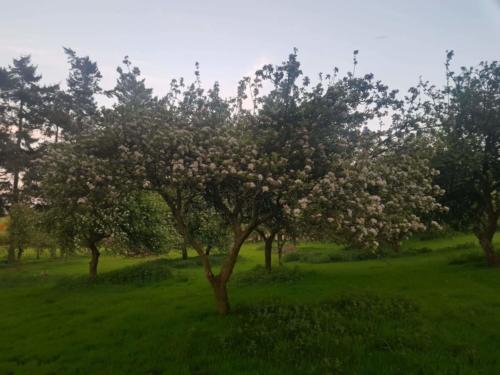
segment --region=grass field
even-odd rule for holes
[[[254,266],[263,262],[262,246],[249,244],[244,248],[229,290],[233,312],[228,318],[216,315],[210,288],[197,262],[156,261],[155,267],[136,266],[149,260],[102,256],[99,268],[103,280],[91,286],[84,281],[88,259],[81,256],[67,260],[29,260],[17,267],[0,266],[0,374],[351,374],[500,374],[500,270],[486,268],[477,257],[479,251],[472,236],[459,235],[437,240],[412,240],[404,245],[405,255],[380,259],[337,261],[343,257],[318,258],[314,255],[287,263],[284,270],[267,276]],[[342,254],[343,250],[333,245],[308,242],[301,247],[300,253]]]

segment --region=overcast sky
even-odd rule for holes
[[[64,83],[68,68],[61,46],[67,46],[96,60],[104,76],[103,87],[110,89],[116,78],[115,69],[125,55],[129,55],[133,63],[139,66],[157,95],[164,94],[171,78],[182,76],[191,79],[195,61],[200,61],[203,83],[207,85],[218,79],[225,94],[235,94],[237,81],[265,63],[278,63],[284,60],[293,47],[297,47],[304,72],[313,78],[319,71],[328,72],[336,65],[344,72],[352,68],[352,50],[360,50],[358,72],[371,72],[392,87],[405,91],[421,76],[437,83],[443,82],[445,50],[455,49],[455,65],[471,65],[483,60],[500,59],[500,0],[344,0],[288,0],[211,0],[200,1],[188,0],[175,1],[163,0],[90,0],[82,1],[60,0],[0,0],[0,66],[7,66],[15,56],[30,53],[47,83]]]

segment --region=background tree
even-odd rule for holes
[[[437,119],[439,128],[438,132],[442,145],[435,160],[435,165],[441,172],[435,181],[447,191],[442,200],[451,209],[447,217],[450,224],[459,229],[472,229],[478,239],[490,266],[500,266],[500,261],[493,245],[493,238],[498,228],[498,222],[500,215],[500,64],[496,62],[482,62],[475,68],[462,68],[459,73],[448,72],[449,84],[439,96],[442,101],[437,109],[438,115]]]
[[[499,260],[493,245],[493,238],[498,227],[500,201],[498,191],[500,184],[500,129],[499,125],[500,113],[500,65],[496,62],[489,63],[483,62],[476,67],[462,67],[457,74],[450,69],[453,52],[449,50],[446,61],[447,85],[443,88],[437,88],[426,82],[422,82],[416,87],[411,89],[407,97],[404,116],[400,117],[395,136],[401,137],[414,132],[420,138],[425,137],[437,150],[432,165],[441,172],[434,181],[446,191],[440,202],[449,208],[449,213],[441,217],[452,227],[459,230],[472,230],[478,239],[489,266],[499,266]]]
[[[9,211],[10,219],[7,229],[10,244],[17,250],[16,260],[19,262],[26,248],[33,244],[36,230],[36,214],[33,209],[26,205],[18,203],[12,206]]]
[[[119,112],[123,116],[136,116],[146,109],[154,105],[157,99],[153,97],[153,93],[151,88],[146,87],[145,80],[141,75],[141,71],[137,66],[133,66],[128,56],[125,56],[123,62],[123,67],[117,67],[118,77],[114,89],[106,92],[108,96],[116,99],[116,102],[114,106],[115,111]]]
[[[83,133],[95,131],[96,121],[99,114],[96,100],[96,96],[102,92],[100,85],[100,81],[102,77],[96,62],[92,61],[88,56],[78,56],[74,50],[65,47],[64,49],[70,68],[67,80],[67,91],[59,99],[59,104],[62,108],[61,113],[61,127],[67,137],[73,138],[78,136]],[[56,143],[58,138],[59,129],[56,129]]]
[[[9,204],[15,204],[21,201],[20,193],[23,186],[22,179],[31,162],[43,149],[43,139],[40,143],[40,135],[48,131],[51,126],[52,114],[50,110],[53,97],[59,90],[58,86],[40,86],[41,75],[37,75],[37,68],[32,64],[30,56],[23,56],[13,60],[13,64],[6,69],[2,70],[0,81],[0,123],[2,127],[2,140],[7,156],[3,160],[2,168],[7,177],[3,182],[4,187],[7,183],[7,196]],[[14,261],[14,245],[10,243],[8,253],[8,261]]]
[[[100,253],[98,246],[102,240],[114,236],[126,236],[123,230],[129,223],[128,218],[129,208],[132,204],[134,198],[129,192],[129,185],[126,178],[119,178],[128,174],[119,172],[123,164],[118,160],[108,157],[110,152],[117,151],[99,147],[94,138],[88,139],[83,138],[77,143],[53,145],[41,162],[42,179],[40,183],[41,200],[48,210],[45,217],[53,223],[53,233],[60,236],[70,236],[65,240],[72,241],[89,249],[91,254],[91,260],[89,264],[89,273],[91,278],[96,278]]]

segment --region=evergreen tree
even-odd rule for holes
[[[6,69],[2,69],[0,76],[0,122],[2,129],[0,140],[2,147],[0,154],[1,169],[4,175],[3,184],[4,196],[10,205],[21,201],[22,179],[29,167],[31,162],[43,149],[43,134],[48,134],[52,125],[52,117],[51,104],[55,95],[59,90],[58,86],[44,86],[40,84],[42,76],[37,73],[37,68],[31,61],[31,56],[23,56],[13,60],[13,64]],[[9,260],[14,262],[13,247],[9,246]]]
[[[130,112],[136,111],[150,107],[156,102],[156,98],[153,97],[152,89],[145,86],[145,78],[142,78],[140,69],[136,66],[133,66],[127,55],[123,61],[124,67],[118,67],[117,71],[119,75],[114,89],[107,92],[108,96],[116,98],[117,102],[115,106],[119,109],[126,109]]]
[[[92,61],[88,56],[81,57],[77,55],[75,51],[69,48],[63,48],[71,68],[67,80],[68,89],[65,96],[60,97],[60,103],[67,109],[68,116],[64,130],[68,135],[73,137],[92,130],[95,126],[95,120],[99,112],[95,96],[103,91],[99,84],[102,76],[98,68],[97,63]]]

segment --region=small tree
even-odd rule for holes
[[[73,241],[89,249],[91,254],[91,260],[89,264],[89,273],[91,278],[95,278],[97,274],[97,269],[100,252],[98,246],[103,239],[113,236],[119,237],[126,236],[126,230],[129,224],[129,209],[135,197],[129,190],[127,179],[120,179],[120,176],[127,175],[123,170],[119,161],[109,159],[107,154],[96,155],[91,152],[98,149],[102,150],[107,148],[99,148],[92,139],[82,139],[78,143],[54,145],[46,156],[41,161],[42,179],[40,183],[41,200],[47,211],[46,218],[53,223],[52,229],[59,238],[67,242]],[[108,148],[106,152],[114,152]]]

